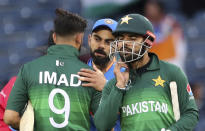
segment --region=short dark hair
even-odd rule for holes
[[[56,16],[55,20],[54,21],[54,31],[56,34],[61,36],[72,35],[76,33],[84,32],[86,27],[87,27],[87,21],[83,18],[76,14],[71,13],[62,9],[59,8],[55,10]]]

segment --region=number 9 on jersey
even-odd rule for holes
[[[64,90],[57,88],[55,89],[53,89],[50,93],[48,101],[49,102],[49,106],[52,111],[53,112],[60,115],[60,114],[64,114],[65,118],[63,122],[61,123],[57,123],[55,122],[53,117],[50,117],[49,119],[52,126],[56,128],[61,128],[65,127],[68,123],[69,116],[70,110],[70,100],[68,95]],[[64,98],[65,102],[64,107],[61,109],[56,108],[54,105],[54,98],[57,93],[61,94]]]

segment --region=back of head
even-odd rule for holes
[[[54,32],[58,35],[62,37],[77,34],[75,33],[80,33],[84,32],[87,25],[87,21],[81,17],[79,15],[68,12],[62,9],[56,9],[55,14],[56,12],[56,17],[54,21]]]

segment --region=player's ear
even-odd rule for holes
[[[54,43],[56,43],[56,34],[55,31],[52,35]]]
[[[75,42],[79,45],[81,45],[83,43],[83,39],[84,33],[77,33],[75,37]]]
[[[91,37],[92,37],[90,33],[88,36],[88,43],[90,47],[91,45]]]

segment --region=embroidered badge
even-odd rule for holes
[[[187,84],[187,91],[190,96],[194,96],[193,95],[191,88],[189,84]]]
[[[155,82],[155,86],[161,85],[160,86],[164,87],[164,84],[165,80],[162,80],[160,76],[157,76],[159,77],[155,79],[151,79]]]
[[[127,22],[131,19],[134,19],[132,18],[127,15],[128,16],[124,16],[126,17],[121,18],[121,23],[120,24],[126,23],[127,24],[129,23]]]

